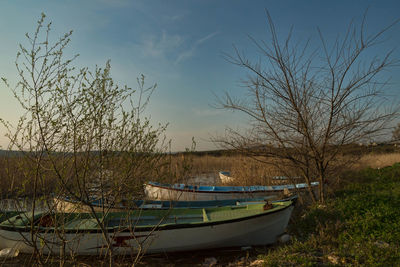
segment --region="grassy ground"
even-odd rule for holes
[[[324,265],[383,266],[400,266],[400,163],[381,169],[366,169],[362,171],[348,173],[345,186],[329,199],[325,206],[313,206],[297,219],[292,221],[290,228],[290,232],[295,238],[290,244],[282,246],[258,256],[260,264],[268,266],[297,265],[307,266]]]

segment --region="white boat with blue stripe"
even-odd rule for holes
[[[145,194],[148,199],[157,200],[168,200],[191,201],[199,201],[222,200],[231,199],[254,198],[261,198],[267,196],[281,194],[290,191],[296,192],[305,190],[309,187],[307,183],[303,183],[283,185],[259,186],[260,185],[250,186],[201,186],[181,184],[163,184],[156,182],[148,182],[145,186]],[[313,189],[318,187],[319,183],[313,181],[310,185]]]

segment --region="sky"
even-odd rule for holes
[[[217,148],[210,140],[212,136],[223,134],[226,127],[244,127],[248,119],[241,114],[215,108],[216,98],[227,92],[242,97],[244,90],[241,81],[247,77],[245,72],[225,59],[223,54],[233,54],[233,45],[255,60],[259,57],[249,37],[268,42],[270,38],[265,10],[270,12],[280,38],[286,36],[293,25],[293,39],[303,41],[310,37],[313,44],[318,44],[317,27],[321,30],[328,42],[344,32],[351,21],[359,22],[368,7],[367,30],[372,32],[381,29],[400,17],[400,1],[375,1],[359,0],[317,1],[205,0],[113,0],[85,0],[77,1],[12,0],[0,2],[0,76],[5,77],[13,84],[16,80],[15,58],[19,43],[25,43],[25,33],[33,32],[42,11],[53,24],[52,36],[57,37],[73,29],[72,39],[66,54],[80,54],[74,65],[91,67],[103,66],[107,60],[111,60],[113,78],[120,85],[136,86],[136,77],[142,74],[146,76],[147,85],[157,83],[158,87],[154,93],[147,111],[154,125],[168,123],[167,137],[172,139],[172,151],[181,151],[191,146],[192,136],[197,141],[196,150],[207,150]],[[0,117],[14,124],[22,112],[9,89],[0,83]],[[400,28],[397,24],[387,35],[388,39],[384,44],[384,48],[398,48],[400,41]],[[392,77],[390,88],[394,93],[400,92],[400,69],[396,68],[385,75]],[[6,146],[7,140],[3,135],[5,130],[0,127],[0,145]],[[392,55],[400,59],[399,48]]]

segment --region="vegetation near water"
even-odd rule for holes
[[[399,266],[400,260],[400,164],[398,163],[382,169],[367,169],[360,171],[347,173],[347,177],[344,181],[344,187],[335,192],[334,196],[330,198],[324,206],[315,206],[306,211],[301,217],[290,222],[290,231],[295,239],[289,244],[270,251],[264,255],[259,255],[259,259],[263,260],[263,264],[267,266],[298,265],[306,266],[325,265],[382,266]]]

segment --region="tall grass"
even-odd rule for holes
[[[212,173],[218,175],[218,171],[230,171],[231,175],[236,178],[236,183],[245,184],[265,184],[271,182],[270,178],[274,176],[283,176],[292,172],[286,169],[280,169],[272,164],[278,159],[269,159],[270,165],[241,155],[224,155],[220,156],[208,155],[198,155],[191,153],[178,155],[171,156],[170,165],[175,170],[176,178],[184,180],[185,176],[193,176]],[[348,154],[340,156],[336,163],[337,165],[336,174],[351,170],[361,170],[369,167],[374,168],[380,168],[393,165],[395,163],[400,161],[400,153],[378,153],[370,152],[365,154],[357,155]],[[190,166],[185,166],[188,170],[184,172],[183,167],[185,161]]]
[[[364,169],[368,167],[373,168],[381,168],[385,167],[390,166],[398,162],[400,162],[400,153],[394,153],[374,154],[370,153],[362,156],[361,157],[352,167],[355,169],[359,170]]]

